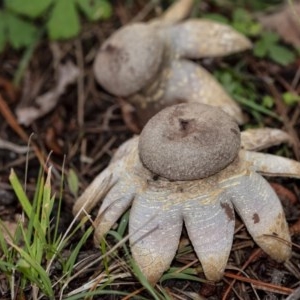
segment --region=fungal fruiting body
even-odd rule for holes
[[[130,245],[133,257],[143,273],[151,283],[155,283],[169,267],[178,247],[181,231],[184,224],[207,279],[216,281],[221,279],[231,250],[234,232],[235,218],[235,210],[243,221],[254,240],[266,253],[279,262],[287,260],[291,254],[290,235],[281,204],[276,194],[268,183],[261,175],[276,176],[286,176],[300,178],[300,163],[283,157],[246,150],[243,144],[247,145],[247,136],[241,136],[236,123],[228,115],[218,108],[195,103],[177,105],[166,108],[152,118],[147,124],[139,137],[135,137],[124,143],[117,151],[110,164],[87,188],[74,205],[73,213],[82,216],[84,211],[89,213],[98,202],[103,201],[95,221],[95,232],[94,237],[96,246],[111,227],[130,206],[129,231]],[[194,156],[202,159],[193,160]]]
[[[220,107],[235,119],[240,124],[244,122],[244,118],[239,106],[227,93],[212,75],[198,64],[188,59],[197,59],[207,57],[225,56],[251,48],[251,42],[244,36],[227,25],[217,23],[210,20],[195,19],[174,23],[167,21],[173,19],[168,17],[145,23],[137,23],[126,25],[115,32],[103,43],[95,59],[94,66],[94,73],[97,81],[108,91],[116,96],[125,97],[136,109],[137,116],[141,125],[145,124],[148,119],[165,107],[184,102],[199,102]],[[175,20],[179,21],[176,16]]]

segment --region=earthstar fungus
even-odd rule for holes
[[[184,102],[199,102],[220,107],[241,124],[244,120],[240,107],[232,99],[212,75],[198,64],[190,60],[208,57],[216,57],[228,55],[251,48],[251,42],[244,36],[227,25],[204,19],[191,19],[181,22],[181,18],[186,17],[186,12],[178,15],[179,10],[171,9],[160,19],[156,19],[149,22],[130,24],[122,27],[110,36],[102,45],[95,59],[94,66],[94,72],[96,79],[102,87],[112,94],[121,97],[125,97],[135,108],[140,124],[144,125],[148,119],[164,107]],[[178,1],[178,5],[183,4],[190,9],[192,1]]]
[[[130,245],[133,257],[145,276],[151,283],[155,283],[169,267],[175,255],[178,246],[183,224],[185,224],[189,237],[207,278],[216,281],[221,279],[230,253],[234,234],[235,218],[234,210],[238,213],[256,243],[269,255],[278,262],[286,261],[291,255],[290,235],[281,204],[275,192],[268,183],[260,174],[271,176],[284,176],[300,178],[300,163],[283,157],[246,150],[244,146],[240,148],[240,142],[247,144],[245,137],[240,140],[240,133],[237,124],[224,112],[219,108],[197,103],[173,105],[156,114],[147,124],[140,135],[132,138],[119,147],[108,167],[96,177],[75,203],[73,213],[82,216],[92,210],[98,202],[102,202],[95,224],[94,240],[97,245],[109,229],[130,206],[129,231]]]

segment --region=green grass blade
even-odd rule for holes
[[[104,268],[106,272],[107,276],[109,273],[109,265],[108,267],[109,260],[107,256],[104,255],[107,253],[107,243],[105,239],[106,238],[102,238],[100,242],[100,246],[101,252],[104,256],[103,261]]]
[[[264,114],[271,117],[276,119],[280,121],[281,119],[278,115],[271,110],[266,108],[265,107],[254,102],[255,101],[247,100],[246,98],[236,95],[234,95],[234,97],[238,103],[242,104],[256,111]]]
[[[131,293],[121,291],[111,290],[98,290],[94,291],[86,292],[71,296],[64,298],[66,300],[73,300],[89,298],[95,296],[99,295],[106,296],[110,296],[108,295],[114,296],[112,295],[119,296],[127,296]],[[149,298],[142,297],[140,296],[135,296],[137,297],[132,297],[129,299],[145,300],[149,300]],[[115,298],[118,299],[120,298]],[[101,299],[100,297],[99,299]]]
[[[32,214],[32,207],[25,193],[21,184],[16,175],[16,174],[12,168],[10,175],[9,176],[9,180],[15,193],[21,204],[23,209],[25,212],[28,218],[30,218]]]
[[[38,217],[39,215],[41,199],[42,198],[43,190],[42,188],[44,179],[42,174],[42,170],[40,170],[39,173],[37,182],[36,187],[36,189],[33,201],[32,207],[32,211],[30,216],[29,219],[27,232],[28,240],[34,243],[35,245],[35,240],[37,237],[35,233],[34,235],[34,228],[36,231],[38,226],[39,227]]]
[[[200,277],[183,273],[180,273],[174,272],[172,273],[168,273],[164,274],[160,280],[160,282],[162,282],[166,280],[173,279],[178,279],[190,281],[194,281],[202,283],[206,283],[208,281],[204,279],[201,279]]]
[[[92,226],[88,228],[77,244],[75,248],[75,249],[72,250],[72,252],[65,265],[64,272],[64,273],[68,273],[68,277],[69,277],[73,268],[79,252],[81,248],[84,244],[93,231],[93,227]]]
[[[136,277],[139,281],[152,296],[154,300],[161,300],[161,298],[157,293],[154,288],[148,281],[136,263],[131,256],[127,256],[129,257],[130,264],[133,271]]]
[[[62,202],[64,191],[64,179],[65,161],[65,156],[64,158],[62,168],[61,177],[59,194],[57,212],[56,219],[56,223],[54,229],[53,239],[52,243],[54,243],[56,244],[58,240],[58,233],[60,217]]]
[[[3,261],[0,260],[0,270],[1,270],[6,273],[11,273],[14,268],[15,270],[15,265],[9,262]]]
[[[123,237],[125,233],[128,226],[129,219],[129,215],[130,213],[128,210],[122,217],[119,223],[119,225],[117,231],[120,236]]]
[[[32,278],[30,279],[34,280],[36,285],[48,295],[46,296],[53,297],[54,295],[54,291],[53,293],[51,281],[48,275],[45,270],[41,267],[41,265],[36,262],[32,257],[21,248],[13,244],[12,243],[12,247],[14,247],[25,261],[25,262],[29,264],[29,266],[35,270],[40,278]]]

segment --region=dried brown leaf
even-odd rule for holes
[[[36,98],[34,106],[20,107],[16,109],[16,113],[19,124],[23,125],[28,126],[35,120],[43,116],[55,108],[61,95],[65,92],[67,86],[75,82],[79,74],[79,69],[70,61],[65,64],[58,66],[58,78],[56,86],[51,90],[40,96]]]
[[[282,39],[287,43],[291,44],[295,47],[300,47],[300,1],[293,1],[291,4],[287,2],[277,11],[271,14],[265,14],[258,17],[258,21],[262,24],[264,28],[269,30],[274,31],[279,34]]]

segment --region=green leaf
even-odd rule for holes
[[[119,225],[117,231],[119,235],[123,237],[128,226],[129,220],[129,211],[127,211],[122,217],[119,223]]]
[[[50,5],[53,0],[5,0],[5,7],[19,14],[30,17],[35,18],[41,15]]]
[[[49,37],[53,40],[60,39],[66,39],[74,37],[78,35],[80,30],[80,24],[78,14],[76,10],[75,4],[75,0],[56,0],[54,7],[47,25]]]
[[[271,46],[272,44],[276,44],[280,39],[280,37],[277,33],[268,31],[266,31],[261,34],[261,40],[263,40],[266,45]]]
[[[239,9],[234,10],[232,26],[237,30],[242,33],[249,36],[256,36],[261,32],[262,28],[261,24],[255,21],[250,13],[243,9],[237,8]]]
[[[253,52],[256,57],[261,57],[259,58],[266,57],[270,52],[270,48],[274,46],[279,41],[279,37],[276,33],[268,32],[263,32],[261,35],[260,39],[255,43],[254,47]]]
[[[108,1],[102,0],[77,0],[78,5],[85,15],[90,21],[95,21],[101,19],[107,19],[111,16],[112,12],[112,8],[110,3]]]
[[[7,13],[6,18],[6,24],[8,32],[8,39],[13,48],[18,49],[22,47],[25,47],[30,45],[37,39],[38,33],[37,29],[30,23],[10,13]]]
[[[249,24],[248,33],[248,35],[253,37],[257,36],[261,33],[262,29],[262,25],[258,23],[252,22],[253,23]]]
[[[253,18],[252,18],[251,14],[244,9],[240,8],[238,8],[234,10],[233,15],[233,21],[236,22],[245,22],[247,23],[252,22]]]
[[[76,247],[73,249],[64,266],[64,270],[66,275],[67,273],[67,277],[71,276],[71,270],[73,270],[75,262],[82,247],[86,242],[88,238],[89,237],[90,237],[94,229],[92,228],[94,227],[89,227],[85,232],[79,241],[79,242],[76,243]]]
[[[12,169],[9,176],[9,180],[12,187],[16,195],[22,206],[22,207],[26,214],[29,219],[32,215],[32,206],[16,174],[13,169]]]
[[[277,45],[273,45],[275,46],[270,47],[269,52],[270,58],[276,62],[284,66],[285,66],[295,61],[296,57],[294,53],[287,48],[283,46]]]
[[[212,20],[223,24],[229,24],[229,20],[224,16],[220,14],[215,13],[211,13],[209,14],[204,14],[202,17],[206,19]]]
[[[73,169],[70,169],[68,173],[67,179],[68,185],[68,186],[72,194],[76,197],[77,197],[78,193],[79,185],[79,181],[77,175]]]
[[[296,94],[290,92],[286,92],[282,94],[282,97],[285,103],[286,104],[290,106],[295,104],[300,103],[300,96]]]
[[[274,105],[274,98],[270,97],[272,96],[266,95],[262,98],[262,105],[267,108],[272,108]]]
[[[54,299],[54,293],[53,291],[51,282],[49,277],[47,273],[43,268],[43,267],[36,262],[34,258],[33,258],[20,247],[14,244],[10,245],[15,249],[17,250],[21,257],[19,261],[21,267],[20,271],[26,276],[32,276],[33,274],[34,273],[30,272],[31,269],[35,270],[40,278],[40,280],[37,280],[38,278],[33,282],[38,285],[51,299]],[[29,264],[30,268],[30,269],[26,265]],[[18,264],[17,267],[18,269]],[[31,278],[34,279],[36,278]]]
[[[257,57],[261,58],[266,57],[266,56],[268,52],[268,48],[263,40],[258,40],[255,44],[253,50],[254,55]]]

